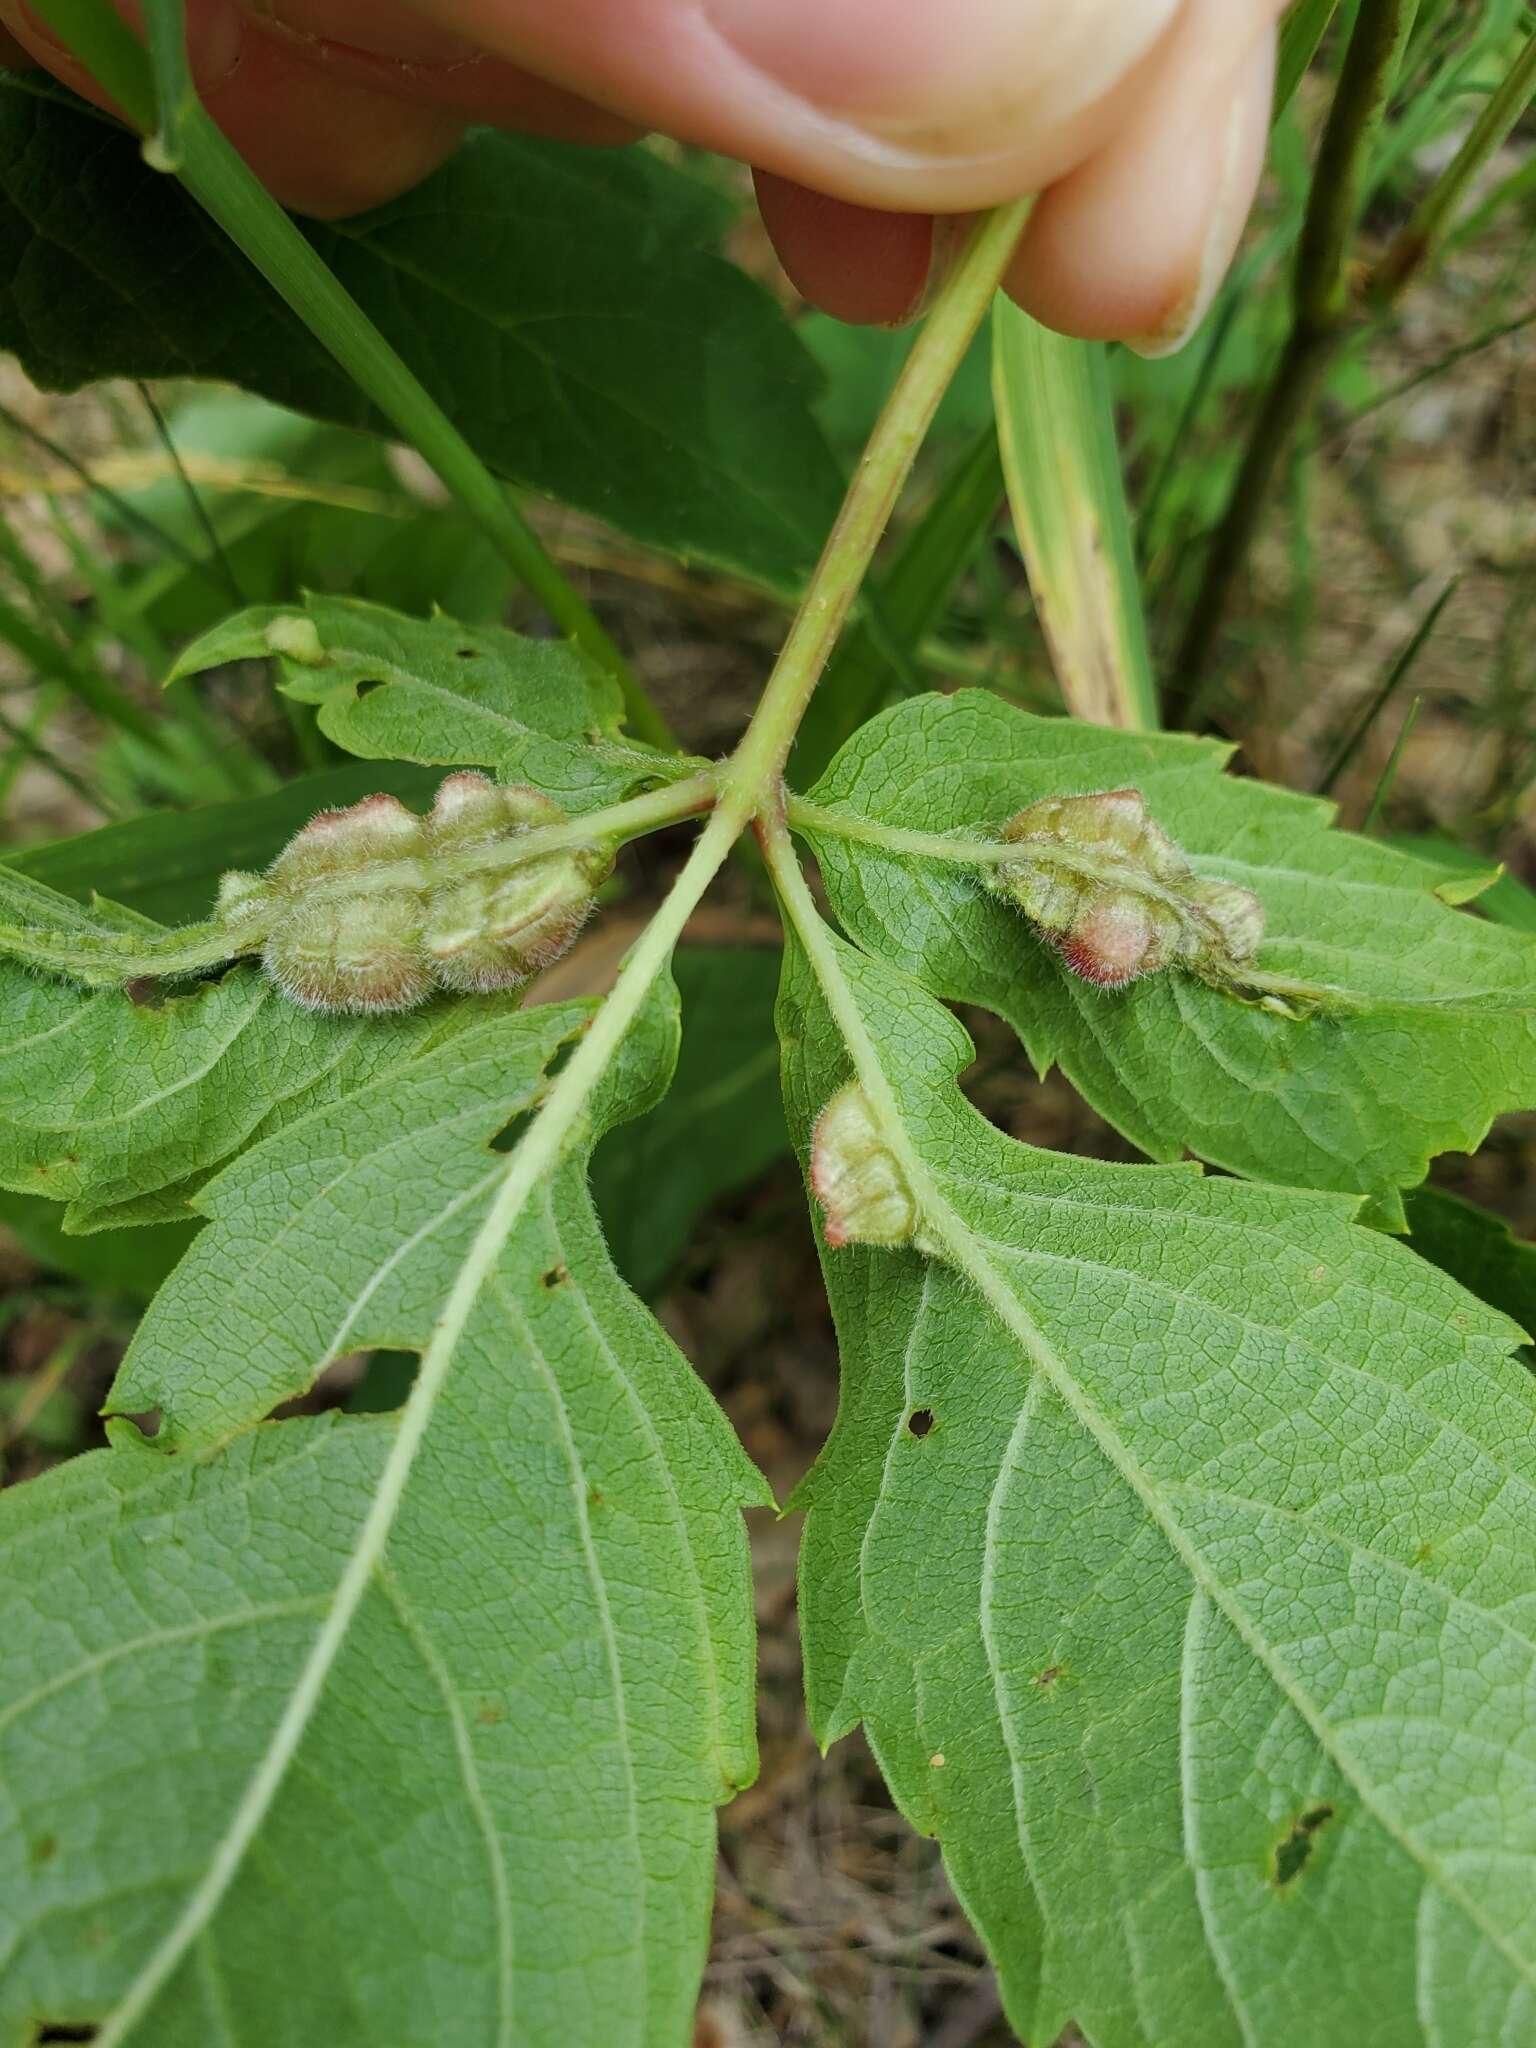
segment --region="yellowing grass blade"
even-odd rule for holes
[[[1063,339],[1000,298],[994,313],[994,395],[1005,476],[1017,537],[1064,697],[1071,712],[1089,721],[1130,729],[1156,729],[1157,706],[1104,357],[1100,346]]]

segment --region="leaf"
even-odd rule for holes
[[[498,627],[469,627],[441,616],[423,622],[359,600],[310,596],[302,607],[255,607],[222,622],[185,650],[168,680],[175,681],[236,659],[278,657],[284,692],[316,707],[322,732],[353,754],[441,765],[483,765],[496,769],[503,779],[531,782],[577,813],[619,800],[641,787],[694,773],[699,762],[619,737],[624,705],[617,685],[564,642],[531,639]]]
[[[1126,735],[1021,713],[978,691],[914,700],[879,716],[854,737],[813,793],[816,804],[892,829],[988,834],[1017,810],[1042,797],[1134,786],[1200,872],[1256,891],[1268,915],[1260,968],[1346,989],[1350,1006],[1300,1020],[1276,1016],[1171,971],[1107,995],[1076,979],[1012,908],[987,895],[966,866],[854,842],[806,819],[834,908],[852,938],[904,967],[938,995],[991,1008],[1017,1028],[1037,1071],[1056,1063],[1095,1108],[1153,1158],[1175,1159],[1184,1147],[1232,1171],[1273,1181],[1374,1194],[1385,1221],[1400,1220],[1394,1188],[1422,1180],[1431,1156],[1445,1149],[1474,1150],[1496,1113],[1536,1101],[1536,950],[1527,939],[1446,907],[1425,867],[1377,844],[1327,829],[1333,810],[1318,800],[1221,775],[1222,748],[1182,737]]]
[[[1505,1314],[1536,1342],[1536,1245],[1516,1236],[1506,1221],[1478,1206],[1437,1188],[1427,1186],[1408,1191],[1405,1197],[1409,1234],[1407,1240],[1412,1249],[1448,1273],[1481,1300]]]
[[[504,616],[516,579],[492,542],[454,504],[427,504],[403,490],[387,447],[372,435],[323,426],[240,391],[194,389],[192,396],[169,413],[167,428],[192,484],[191,493],[174,473],[133,488],[132,472],[155,465],[154,451],[119,456],[120,497],[176,541],[182,560],[167,551],[119,571],[127,602],[167,640],[179,642],[209,626],[229,604],[232,589],[247,603],[295,600],[306,587],[373,598],[413,612],[439,605],[456,617],[488,621]],[[109,530],[117,522],[110,502],[97,508]]]
[[[243,2039],[323,2041],[331,2048],[439,2048],[443,2040],[515,2048],[668,2048],[687,2034],[706,1937],[714,1855],[712,1807],[753,1771],[749,1578],[738,1506],[765,1497],[712,1401],[608,1263],[575,1153],[567,1155],[476,1288],[375,1572],[349,1591],[347,1564],[382,1496],[404,1419],[339,1416],[264,1424],[213,1442],[344,1344],[426,1344],[506,1166],[493,1141],[541,1092],[550,1063],[590,1014],[576,1005],[500,1015],[439,1060],[280,1134],[206,1193],[214,1214],[155,1310],[127,1371],[162,1391],[167,1419],[152,1449],[132,1436],[0,1498],[0,1624],[8,1649],[0,1708],[0,1769],[11,1792],[0,1823],[0,2040],[22,2039],[38,2016],[72,2025],[129,2012],[141,1969],[179,1924],[197,1932],[133,2035],[162,2048],[200,2048],[235,2025]],[[653,1099],[675,1044],[675,1004],[653,1008],[608,1085],[597,1128]],[[300,1689],[322,1627],[361,1598],[311,1712]],[[224,1243],[221,1288],[199,1246]],[[239,1865],[224,1891],[221,1854]]]
[[[789,589],[809,570],[835,512],[841,480],[811,411],[819,377],[770,295],[714,252],[729,215],[704,184],[645,149],[600,151],[479,131],[431,178],[391,204],[346,222],[304,224],[314,247],[496,472],[613,523],[642,541]],[[347,426],[384,427],[348,378],[174,182],[146,169],[134,139],[89,110],[9,76],[0,82],[0,340],[44,389],[71,389],[105,376],[204,377],[233,382],[283,405]]]
[[[682,999],[683,1037],[676,1077],[665,1098],[643,1118],[609,1133],[593,1159],[593,1191],[611,1252],[624,1278],[642,1295],[654,1293],[682,1253],[695,1220],[714,1200],[748,1185],[789,1148],[778,1088],[778,1055],[772,1015],[780,964],[776,951],[745,947],[689,947],[679,951],[674,970]]]
[[[999,439],[1017,539],[1064,700],[1079,717],[1133,729],[1156,729],[1158,709],[1103,347],[1054,334],[1002,297],[993,314],[993,385]]]
[[[446,1002],[387,1018],[322,1016],[290,1004],[253,968],[241,968],[151,1003],[136,1002],[120,989],[89,991],[58,980],[35,978],[13,960],[0,961],[0,1186],[67,1204],[63,1227],[74,1232],[185,1216],[188,1195],[202,1177],[246,1143],[373,1075],[394,1070],[440,1039],[454,1037],[494,1004]],[[62,928],[70,923],[119,929],[147,923],[100,902],[88,913],[71,900],[0,869],[0,919]]]
[[[1453,2044],[1522,2039],[1536,2021],[1536,1750],[1529,1719],[1536,1613],[1536,1385],[1506,1355],[1514,1328],[1390,1239],[1352,1224],[1349,1200],[1203,1177],[1194,1167],[1122,1167],[1040,1153],[1006,1138],[967,1106],[952,1081],[972,1051],[957,1022],[902,975],[824,933],[813,978],[798,946],[787,960],[781,1011],[789,1121],[800,1135],[849,1073],[852,1032],[866,1090],[888,1095],[888,1133],[938,1255],[854,1247],[823,1257],[844,1359],[837,1430],[798,1497],[809,1509],[800,1587],[812,1719],[824,1743],[861,1720],[904,1812],[941,1841],[955,1888],[997,1958],[1010,2017],[1025,2040],[1049,2042],[1073,2019],[1098,2048],[1289,2048],[1297,2041]]]
[[[49,1200],[0,1192],[0,1224],[13,1235],[29,1259],[49,1271],[65,1274],[99,1294],[120,1294],[141,1303],[149,1299],[187,1249],[197,1226],[193,1222],[177,1222],[130,1230],[106,1230],[87,1236],[70,1236],[61,1229],[62,1210]]]
[[[1448,901],[1462,900],[1455,891],[1464,886],[1467,901],[1490,920],[1527,933],[1536,933],[1536,891],[1474,850],[1437,835],[1393,835],[1383,842],[1440,870],[1446,877],[1438,891]]]

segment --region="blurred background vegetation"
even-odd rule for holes
[[[1238,770],[1335,797],[1347,826],[1391,835],[1473,875],[1504,870],[1475,910],[1536,932],[1536,134],[1530,113],[1533,13],[1523,0],[1421,0],[1381,117],[1355,137],[1358,184],[1340,221],[1337,185],[1315,175],[1358,10],[1301,0],[1291,16],[1270,176],[1237,266],[1200,334],[1171,361],[1096,351],[1091,374],[1111,394],[1131,517],[1126,544],[1166,723],[1219,731],[1239,747]],[[163,692],[158,685],[184,641],[232,609],[313,589],[542,629],[503,558],[411,453],[216,384],[112,382],[49,396],[0,357],[0,841],[4,858],[67,891],[100,891],[167,922],[200,915],[222,868],[263,859],[313,810],[384,785],[417,799],[434,775],[346,760],[253,663]],[[696,925],[680,970],[688,1035],[675,1096],[598,1156],[598,1191],[617,1258],[715,1389],[781,1495],[816,1453],[836,1405],[835,1356],[778,1106],[771,1026],[776,925],[745,866]],[[699,2044],[972,2048],[1006,2041],[990,1980],[929,1845],[911,1840],[857,1742],[819,1759],[800,1715],[793,1607],[795,1525],[756,1528],[764,1682],[763,1777],[724,1815],[720,1899]],[[982,685],[1034,710],[1061,711],[1075,676],[1042,633],[1006,500],[985,335],[948,398],[867,606],[800,744],[806,779],[859,718],[911,690]],[[0,1194],[0,1456],[9,1482],[101,1440],[95,1411],[134,1320],[197,1226],[189,1221],[69,1238],[46,1203]],[[741,730],[786,620],[785,602],[727,574],[684,568],[593,520],[539,504],[529,514],[687,746],[715,754]],[[1410,1208],[1417,1243],[1530,1323],[1536,1303],[1536,1115],[1503,1119],[1476,1158],[1449,1157]],[[903,336],[841,328],[788,300],[734,172],[703,167],[740,208],[730,253],[779,295],[823,372],[820,424],[842,462],[852,461],[902,358]],[[1132,1156],[1057,1080],[1037,1081],[1000,1025],[977,1015],[973,1097],[1015,1135],[1063,1149]],[[626,860],[606,918],[540,994],[600,988],[678,854],[667,834]],[[305,1405],[393,1406],[409,1380],[408,1359],[345,1359]],[[1422,247],[1425,208],[1493,105],[1501,128]],[[1035,439],[1045,492],[1070,491]]]

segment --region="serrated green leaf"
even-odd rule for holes
[[[304,225],[316,249],[493,470],[607,520],[642,541],[786,588],[799,585],[836,510],[840,477],[811,411],[819,377],[771,295],[714,252],[725,223],[718,195],[645,149],[598,151],[480,131],[436,174],[391,204],[344,222]],[[136,140],[94,112],[0,74],[0,244],[10,257],[0,283],[0,340],[44,389],[69,389],[108,375],[215,377],[340,425],[383,427],[362,394],[181,189],[143,165]]]
[[[1392,835],[1383,842],[1438,869],[1446,878],[1441,885],[1442,895],[1462,885],[1467,891],[1466,900],[1475,904],[1478,911],[1493,921],[1523,932],[1536,933],[1536,891],[1476,851],[1437,835]]]
[[[1040,1072],[1056,1063],[1099,1112],[1154,1158],[1173,1159],[1186,1147],[1211,1162],[1260,1179],[1375,1194],[1385,1220],[1401,1220],[1394,1189],[1421,1180],[1436,1152],[1475,1149],[1495,1114],[1536,1102],[1536,950],[1529,939],[1445,906],[1426,867],[1378,844],[1329,829],[1333,809],[1318,800],[1222,774],[1223,748],[1183,737],[1129,735],[1019,712],[978,691],[914,700],[879,716],[853,738],[812,794],[817,804],[896,831],[988,834],[1019,809],[1042,797],[1134,786],[1201,873],[1253,889],[1267,911],[1261,968],[1345,989],[1350,1005],[1300,1020],[1274,1015],[1171,971],[1108,994],[1077,980],[1017,913],[982,890],[968,867],[843,838],[818,824],[810,833],[838,916],[855,940],[901,965],[945,998],[979,1003],[1012,1022]]]
[[[442,616],[424,622],[364,601],[311,595],[302,607],[257,607],[224,621],[182,653],[170,681],[252,655],[278,658],[285,693],[317,708],[321,731],[351,754],[439,765],[492,766],[505,781],[529,781],[577,813],[615,802],[642,787],[694,773],[699,762],[620,737],[623,705],[618,686],[565,642],[530,639],[499,627],[468,627]]]
[[[256,970],[239,966],[212,981],[141,1004],[119,989],[85,990],[64,981],[36,977],[12,960],[0,960],[0,1186],[66,1204],[65,1229],[88,1230],[186,1215],[188,1196],[208,1173],[246,1144],[348,1088],[407,1063],[423,1049],[470,1026],[494,1004],[445,1002],[380,1020],[320,1015],[287,1002]],[[155,927],[99,900],[90,910],[32,881],[0,869],[0,916],[20,924],[114,930]]]
[[[1536,1613],[1536,1388],[1507,1355],[1515,1329],[1398,1244],[1352,1223],[1350,1201],[1205,1177],[1191,1167],[1121,1167],[1041,1153],[1004,1137],[968,1106],[952,1081],[971,1051],[956,1022],[906,977],[824,934],[814,976],[798,946],[787,961],[781,1016],[790,1125],[801,1135],[850,1071],[849,1019],[861,1035],[859,1078],[880,1083],[934,1255],[853,1247],[823,1257],[843,1352],[844,1389],[836,1432],[800,1495],[810,1510],[800,1588],[812,1714],[824,1741],[861,1719],[904,1812],[941,1840],[956,1889],[997,1957],[1010,2016],[1027,2041],[1050,2041],[1073,2018],[1098,2048],[1271,2048],[1347,2039],[1380,2048],[1520,2040],[1536,2019],[1536,1748],[1529,1721]]]
[[[199,1190],[195,1208],[210,1221],[140,1325],[108,1396],[108,1412],[160,1411],[157,1444],[164,1449],[205,1448],[266,1417],[279,1404],[306,1391],[327,1361],[357,1349],[409,1349],[420,1342],[423,1307],[444,1292],[442,1275],[461,1256],[503,1164],[490,1141],[534,1106],[554,1057],[571,1042],[588,1016],[587,1006],[563,1004],[514,1013],[504,1005],[413,1061],[345,1081],[337,1095],[243,1154]],[[263,1334],[259,1348],[244,1356],[240,1334],[254,1320]]]
[[[171,1929],[191,1916],[198,1933],[133,2034],[162,2048],[199,2048],[230,2023],[252,2041],[324,2041],[329,2048],[442,2048],[445,2039],[505,2048],[669,2048],[687,2035],[707,1930],[714,1852],[712,1807],[753,1771],[750,1588],[738,1507],[765,1494],[704,1389],[608,1264],[577,1156],[568,1155],[478,1286],[375,1573],[231,1884],[219,1892],[220,1853],[275,1754],[319,1629],[341,1601],[345,1567],[384,1478],[399,1418],[330,1418],[260,1425],[213,1449],[207,1436],[256,1412],[285,1376],[323,1363],[329,1344],[426,1343],[505,1161],[491,1146],[588,1011],[503,1012],[431,1090],[420,1072],[271,1142],[209,1192],[217,1216],[201,1235],[248,1247],[262,1225],[279,1238],[259,1275],[227,1260],[201,1330],[174,1315],[198,1294],[196,1246],[157,1309],[166,1355],[129,1364],[165,1382],[164,1446],[122,1441],[0,1499],[5,1673],[0,1729],[0,2040],[24,2039],[36,2019],[110,2022]],[[653,1099],[675,1044],[675,1004],[654,1004],[606,1086],[595,1130]],[[333,1319],[336,1261],[352,1251],[346,1313]],[[334,1190],[304,1177],[333,1141]],[[256,1358],[242,1337],[257,1309],[271,1326]],[[59,1728],[68,1727],[69,1769],[56,1768]]]

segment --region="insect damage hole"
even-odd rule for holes
[[[1320,1828],[1334,1816],[1334,1808],[1325,1802],[1307,1810],[1298,1817],[1289,1833],[1276,1847],[1274,1854],[1274,1882],[1277,1887],[1284,1887],[1300,1874],[1312,1853],[1313,1839]]]
[[[906,1419],[906,1428],[909,1434],[920,1439],[925,1437],[934,1429],[936,1419],[932,1410],[928,1408],[919,1408],[912,1411]]]

